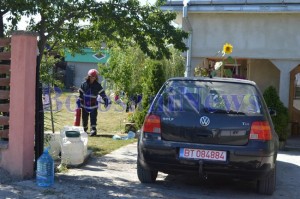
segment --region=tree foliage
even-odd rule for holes
[[[168,79],[172,77],[179,77],[184,76],[185,68],[185,58],[183,57],[181,52],[176,49],[172,47],[170,49],[171,53],[171,57],[169,59],[165,58],[160,62],[162,63],[165,73],[165,79]]]
[[[184,75],[184,59],[182,56],[181,52],[171,47],[170,50],[171,54],[170,59],[165,58],[159,61],[151,59],[143,54],[143,52],[136,46],[133,46],[121,49],[118,47],[110,48],[110,58],[108,62],[108,66],[104,65],[100,66],[100,74],[108,81],[112,82],[115,86],[115,91],[121,90],[125,92],[128,96],[132,96],[138,93],[143,95],[142,108],[137,110],[134,115],[134,119],[138,127],[142,124],[145,114],[146,114],[152,99],[165,80],[171,77],[182,76]]]
[[[164,12],[158,8],[159,4],[153,5],[147,4],[143,6],[136,0],[130,0],[126,1],[120,0],[99,1],[93,0],[42,0],[36,1],[18,0],[19,6],[14,7],[12,1],[6,0],[6,9],[1,10],[1,12],[8,10],[12,13],[16,12],[15,16],[30,16],[30,23],[26,30],[35,31],[39,33],[39,51],[43,53],[46,43],[51,44],[51,50],[59,46],[70,49],[75,52],[79,52],[82,47],[86,46],[88,41],[94,41],[98,42],[98,46],[103,42],[110,44],[116,42],[122,47],[135,41],[142,51],[152,58],[159,59],[165,57],[170,57],[171,53],[167,45],[172,43],[176,49],[183,51],[187,49],[182,39],[187,38],[187,33],[172,26],[170,22],[175,19],[176,13]],[[37,21],[34,20],[34,15],[41,18]],[[17,22],[20,17],[13,17]],[[11,28],[16,29],[15,22]],[[82,24],[86,21],[86,25]]]
[[[43,57],[40,67],[40,79],[44,84],[52,86],[57,86],[61,88],[63,87],[63,81],[62,83],[59,79],[58,81],[57,75],[54,70],[55,69],[54,65],[60,61],[60,59],[58,59],[53,56],[46,54]]]
[[[114,47],[110,49],[110,58],[108,62],[108,66],[104,65],[100,67],[100,73],[104,76],[106,80],[112,82],[115,86],[115,90],[121,90],[127,93],[129,96],[135,93],[141,93],[142,89],[142,85],[145,69],[145,65],[146,57],[140,49],[131,47],[126,48],[122,49],[118,47]]]
[[[148,77],[144,83],[143,81],[143,90],[142,95],[143,93],[142,104],[142,109],[136,111],[135,118],[134,117],[137,127],[140,127],[143,123],[145,116],[146,115],[152,101],[159,90],[165,81],[165,77],[164,73],[163,66],[160,62],[156,61],[153,61],[148,63],[147,68],[147,77]]]
[[[157,62],[151,59],[147,56],[136,46],[133,46],[125,48],[114,47],[110,49],[110,58],[108,62],[108,66],[100,66],[100,71],[106,80],[112,82],[115,86],[115,90],[121,90],[125,92],[129,96],[134,94],[143,92],[142,86],[149,78],[149,66]],[[184,59],[179,50],[172,48],[170,50],[171,54],[170,59],[165,58],[159,61],[163,71],[160,75],[165,79],[172,77],[184,75]]]
[[[0,38],[4,37],[7,30],[16,30],[18,21],[20,21],[22,15],[23,16],[27,16],[34,13],[34,5],[33,1],[19,0],[13,0],[15,1],[9,0],[1,0],[0,5]],[[4,24],[4,19],[6,16],[7,20],[8,21]],[[9,23],[6,23],[10,21],[10,25]]]

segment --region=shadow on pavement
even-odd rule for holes
[[[136,173],[136,151],[134,147],[131,150],[125,150],[117,154],[109,154],[106,156],[98,158],[91,158],[82,168],[71,169],[70,173],[62,174],[63,173],[56,174],[54,186],[49,188],[42,188],[37,186],[34,179],[26,181],[16,182],[10,182],[7,184],[0,184],[0,198],[98,198],[103,198],[107,199],[114,198],[142,199],[153,198],[191,199],[195,198],[208,199],[230,198],[237,199],[250,199],[254,198],[261,199],[298,199],[300,194],[299,186],[300,172],[300,152],[296,151],[280,151],[278,155],[277,164],[277,188],[272,196],[261,195],[256,193],[256,183],[239,180],[234,180],[223,177],[210,177],[206,180],[201,179],[196,175],[170,175],[159,173],[156,183],[150,184],[143,184],[139,182]]]

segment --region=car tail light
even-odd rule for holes
[[[251,127],[250,136],[249,134],[249,139],[256,140],[263,140],[265,141],[270,140],[272,139],[272,135],[271,128],[268,122],[266,121],[256,121],[252,123]]]
[[[160,117],[156,115],[150,114],[151,115],[147,115],[144,122],[143,129],[144,132],[153,133],[161,133],[161,126]]]

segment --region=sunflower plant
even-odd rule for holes
[[[232,73],[231,70],[224,69],[224,67],[225,61],[229,61],[229,63],[232,59],[233,58],[229,56],[233,51],[233,47],[230,43],[226,43],[223,45],[222,52],[222,60],[215,63],[214,68],[215,71],[214,72],[213,70],[211,75],[215,76],[217,74],[215,74],[217,70],[220,70],[221,74],[220,73],[221,77],[225,76],[226,77],[232,77]],[[218,53],[219,54],[221,51],[218,52]]]
[[[228,55],[232,53],[233,50],[233,46],[229,43],[225,43],[223,46],[223,51],[222,52],[225,56],[225,54],[229,54]]]

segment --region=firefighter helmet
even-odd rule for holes
[[[88,76],[97,77],[99,74],[99,72],[95,69],[90,69],[88,72]]]

